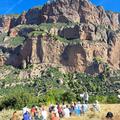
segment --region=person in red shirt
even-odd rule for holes
[[[33,105],[31,109],[31,113],[32,119],[34,118],[36,111],[36,109],[34,105]]]

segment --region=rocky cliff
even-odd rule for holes
[[[35,66],[31,72],[31,75],[37,75],[48,66],[53,66],[60,67],[61,71],[68,72],[73,72],[77,71],[81,72],[85,72],[93,75],[105,72],[108,67],[112,70],[120,70],[120,13],[114,13],[110,11],[105,11],[103,7],[94,5],[88,0],[56,0],[55,2],[47,3],[41,8],[36,7],[31,9],[27,12],[22,13],[20,16],[16,17],[5,16],[0,18],[0,34],[1,38],[0,43],[0,49],[2,54],[0,57],[0,66],[3,66],[5,64],[9,64],[19,68],[26,68],[31,64]]]

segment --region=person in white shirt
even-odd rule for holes
[[[70,111],[68,107],[68,105],[66,105],[66,106],[63,111],[64,111],[64,116],[65,118],[69,118],[70,116]]]
[[[43,108],[42,107],[42,111],[41,114],[43,119],[41,120],[47,120],[48,115],[46,110]]]
[[[22,111],[23,114],[27,112],[28,111],[29,111],[27,107],[28,106],[25,106]]]
[[[82,105],[79,101],[77,104],[77,107],[81,109]]]
[[[57,117],[59,117],[57,106],[58,105],[55,105],[54,110],[56,114]]]
[[[88,92],[85,92],[83,98],[83,102],[84,100],[86,104],[88,104],[89,98]]]
[[[98,101],[96,100],[94,104],[93,103],[93,107],[94,111],[100,112],[100,106]]]
[[[88,104],[87,104],[84,102],[83,101],[82,108],[82,112],[83,114],[88,111]]]

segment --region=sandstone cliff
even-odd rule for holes
[[[35,8],[31,9],[27,12],[22,13],[19,17],[15,18],[10,16],[0,18],[0,24],[1,28],[0,31],[1,37],[5,33],[7,33],[0,45],[0,48],[3,54],[0,58],[0,67],[4,64],[9,64],[19,68],[25,68],[31,64],[35,66],[31,72],[31,75],[37,75],[48,66],[55,66],[67,72],[76,72],[74,71],[85,72],[93,75],[96,74],[103,73],[108,65],[111,70],[120,70],[120,29],[120,14],[111,12],[109,11],[105,11],[103,7],[99,6],[97,7],[87,0],[58,0],[55,2],[45,4],[42,8]],[[24,37],[24,41],[22,43],[19,40],[17,44],[14,43],[17,36]],[[8,44],[10,42],[15,45]]]

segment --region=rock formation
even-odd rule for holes
[[[23,45],[16,46],[16,48],[12,48],[12,52],[9,52],[10,55],[7,58],[6,63],[12,65],[16,67],[27,68],[29,64],[38,65],[37,70],[33,70],[35,71],[30,73],[33,75],[40,73],[38,72],[46,68],[46,66],[57,66],[66,71],[73,72],[77,71],[89,73],[91,74],[104,72],[105,67],[106,63],[111,69],[116,70],[120,70],[120,28],[120,14],[108,11],[105,11],[103,7],[94,5],[88,0],[58,0],[50,3],[46,3],[42,8],[33,8],[28,11],[23,13],[17,18],[4,17],[0,19],[0,31],[2,35],[3,31],[9,33],[7,37],[13,38],[11,37],[21,36],[25,37],[25,41],[24,41]],[[8,52],[4,50],[8,48],[0,47],[4,53]],[[0,59],[2,62],[2,57]],[[95,61],[100,61],[100,63]]]

